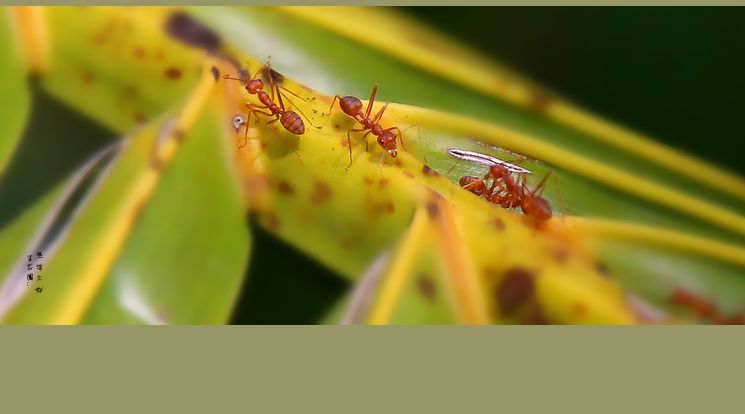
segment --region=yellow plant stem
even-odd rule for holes
[[[44,17],[44,8],[40,6],[16,6],[10,8],[10,17],[15,25],[16,31],[19,38],[23,51],[24,59],[27,69],[30,73],[41,74],[45,73],[49,67],[49,42],[46,23]]]
[[[370,324],[375,325],[388,324],[390,321],[411,273],[419,252],[426,242],[430,227],[425,208],[419,207],[416,211],[412,222],[401,244],[392,261],[389,272],[384,277],[379,296],[372,308],[368,319]]]
[[[584,111],[542,91],[538,87],[507,69],[399,14],[382,9],[343,7],[326,8],[308,7],[283,7],[282,11],[315,24],[387,54],[423,70],[490,96],[498,98],[520,107],[532,109],[557,122],[581,131],[590,138],[603,142],[657,164],[688,178],[741,200],[745,200],[745,179],[700,161],[682,152],[655,142],[651,138],[633,132]]]
[[[660,247],[697,255],[725,262],[745,268],[745,248],[671,230],[624,222],[605,219],[572,217],[563,217],[562,219],[565,224],[591,236],[602,239],[617,240]]]
[[[458,313],[463,323],[468,324],[490,324],[488,309],[483,293],[485,289],[482,285],[482,280],[476,270],[474,261],[467,250],[467,244],[458,228],[454,211],[445,199],[435,193],[431,193],[429,204],[430,218],[434,221],[440,255],[445,265],[445,274],[455,298],[455,302]],[[431,213],[436,210],[436,214]]]

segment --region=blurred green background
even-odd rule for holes
[[[731,170],[745,174],[741,148],[745,90],[745,8],[605,8],[538,8],[415,7],[402,10],[482,52],[501,61],[578,104],[604,117]],[[346,290],[347,283],[251,223],[255,239],[248,277],[231,323],[261,324],[266,323],[299,324],[316,323]],[[36,90],[31,121],[24,140],[4,179],[13,185],[1,184],[0,226],[14,216],[26,203],[45,191],[44,184],[52,181],[28,172],[42,167],[47,178],[66,176],[83,160],[114,137]],[[63,126],[68,129],[73,122],[77,134],[74,142],[54,141],[50,132]],[[57,155],[66,151],[73,154],[37,159],[41,155]],[[23,176],[37,177],[38,181],[21,180]]]

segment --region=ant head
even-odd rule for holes
[[[396,139],[395,135],[390,131],[385,130],[380,136],[379,134],[377,141],[380,146],[388,152],[390,156],[394,158],[397,156]]]
[[[340,106],[343,112],[348,115],[353,117],[362,112],[362,104],[360,100],[356,97],[352,96],[346,96],[340,99]]]
[[[552,209],[549,202],[545,198],[535,195],[531,197],[526,197],[523,203],[522,208],[524,212],[540,220],[546,220],[552,217]]]
[[[256,94],[258,90],[259,90],[263,89],[264,85],[262,81],[258,79],[251,79],[246,82],[246,89],[249,93],[250,94]]]
[[[491,165],[489,175],[491,175],[493,179],[494,178],[501,178],[506,176],[510,173],[509,172],[504,166],[500,165]]]

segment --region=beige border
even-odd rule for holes
[[[745,360],[739,356],[745,348],[745,329],[734,327],[365,327],[354,326],[262,327],[6,327],[0,328],[3,412],[59,412],[61,407],[74,412],[169,412],[229,413],[236,412],[276,413],[335,412],[415,413],[530,412],[736,412]]]

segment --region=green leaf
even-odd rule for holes
[[[20,48],[16,38],[12,35],[8,7],[3,7],[0,12],[0,56],[4,56],[3,63],[0,67],[0,88],[3,92],[3,98],[0,103],[0,178],[4,176],[5,171],[22,136],[22,131],[30,110],[30,92],[26,82]]]
[[[250,246],[241,200],[223,141],[214,132],[221,129],[214,118],[198,124],[186,137],[183,149],[165,174],[151,200],[143,209],[136,226],[119,255],[104,286],[84,319],[84,323],[135,323],[206,324],[225,323],[230,315],[243,278]]]

